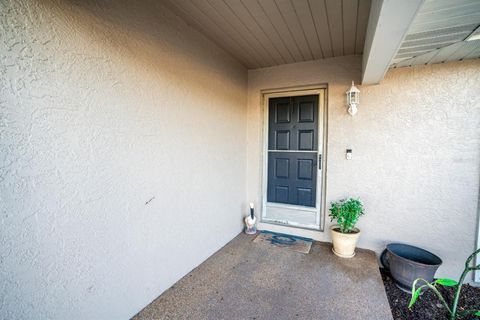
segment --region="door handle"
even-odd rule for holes
[[[322,154],[319,154],[318,157],[318,166],[319,170],[322,170]]]

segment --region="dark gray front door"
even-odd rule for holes
[[[270,202],[315,207],[316,203],[317,166],[318,154],[318,95],[301,96],[273,98],[269,99],[268,153],[268,170],[267,201]]]

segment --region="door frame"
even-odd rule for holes
[[[262,157],[261,202],[262,206],[260,222],[273,225],[277,225],[287,227],[305,229],[315,231],[323,231],[325,222],[326,193],[327,135],[327,85],[315,85],[311,86],[307,86],[290,88],[261,90],[261,103],[263,120]],[[321,163],[317,163],[322,167],[320,174],[317,167],[316,206],[312,210],[302,206],[284,204],[274,204],[273,206],[289,209],[309,211],[315,211],[317,223],[313,226],[305,226],[293,224],[287,224],[266,219],[267,201],[268,173],[268,135],[269,125],[268,121],[269,103],[270,98],[298,96],[305,95],[318,95],[318,153],[322,154]]]

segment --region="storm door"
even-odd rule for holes
[[[320,119],[319,94],[312,95],[269,97],[268,102],[268,118],[266,168],[266,194],[265,213],[262,220],[280,224],[319,229],[319,208],[321,193],[316,189],[321,188],[321,153],[319,140],[321,136],[319,123]]]

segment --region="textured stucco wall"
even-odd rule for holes
[[[241,208],[245,199],[245,173],[247,72],[244,68],[200,34],[194,31],[157,1],[88,1],[0,0],[0,319],[128,319],[176,281],[235,236],[241,229]]]
[[[378,86],[360,86],[361,94],[359,112],[353,118],[347,113],[345,95],[352,81],[360,82],[361,57],[343,57],[249,71],[247,189],[247,196],[260,202],[261,192],[262,111],[260,104],[260,90],[312,84],[328,84],[328,146],[327,169],[327,208],[330,202],[350,195],[364,199],[367,214],[358,222],[362,232],[359,246],[380,252],[386,243],[397,241],[419,245],[441,256],[445,262],[436,275],[456,278],[461,271],[464,259],[473,251],[476,238],[476,212],[479,187],[480,145],[480,60],[402,69],[388,71],[384,80]],[[327,216],[325,232],[307,232],[296,229],[298,233],[329,241],[328,227],[330,222]],[[345,160],[345,148],[353,148],[353,160]]]

